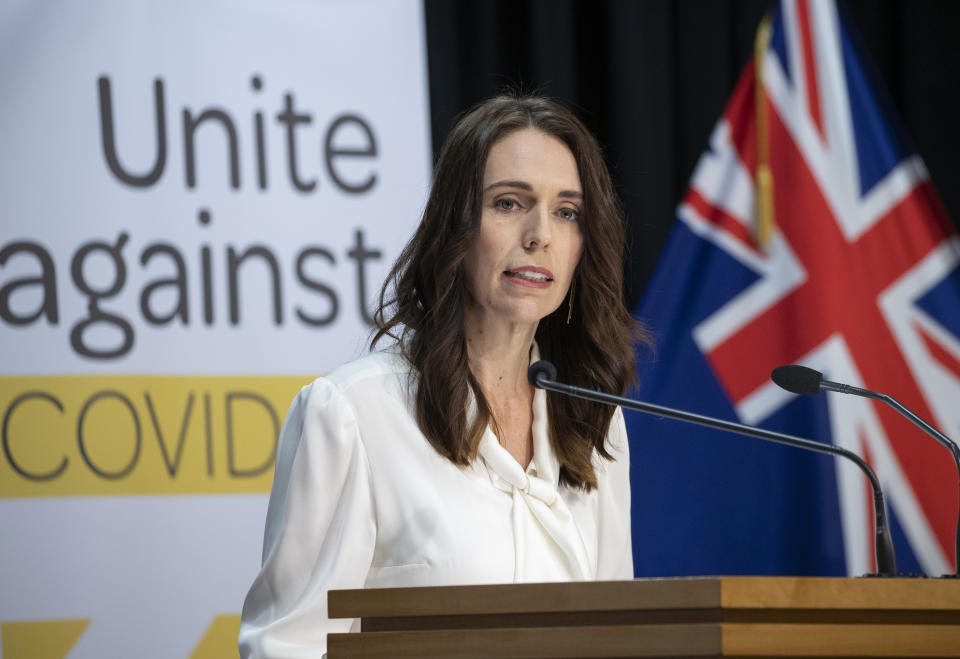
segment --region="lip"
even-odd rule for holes
[[[545,289],[551,286],[553,282],[553,273],[549,270],[545,268],[533,266],[523,266],[515,268],[510,268],[504,271],[503,275],[512,283],[521,286],[540,289]],[[511,272],[532,272],[544,275],[549,279],[542,281],[534,281],[518,277],[509,276]]]
[[[512,268],[508,268],[507,271],[514,272],[533,272],[545,275],[547,277],[552,280],[554,276],[552,272],[546,268],[534,266],[522,266],[520,267]]]

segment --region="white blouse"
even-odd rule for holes
[[[421,433],[415,418],[415,383],[409,363],[396,352],[378,352],[341,367],[303,388],[292,404],[280,434],[275,477],[268,508],[261,570],[245,599],[239,639],[241,657],[272,659],[318,657],[325,651],[327,633],[358,629],[357,621],[327,619],[327,592],[332,589],[632,578],[628,444],[621,410],[617,410],[606,439],[615,462],[594,457],[599,486],[590,493],[559,485],[559,465],[549,440],[545,392],[536,390],[533,405],[533,460],[525,471],[487,428],[481,440],[478,457],[470,467],[460,467],[438,454]]]

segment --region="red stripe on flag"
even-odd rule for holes
[[[756,171],[757,139],[756,114],[754,110],[756,85],[754,63],[750,59],[736,86],[723,116],[723,120],[730,126],[730,138],[738,153],[743,167],[754,176]],[[774,111],[768,97],[765,101],[768,113]]]
[[[727,232],[756,253],[758,247],[748,228],[734,217],[705,199],[696,189],[689,188],[683,202],[692,207],[703,219]]]
[[[929,335],[919,323],[913,322],[914,328],[923,340],[925,346],[933,358],[943,367],[951,372],[960,381],[960,361],[943,347],[936,339]]]
[[[820,136],[824,136],[823,124],[821,115],[814,49],[810,25],[810,14],[811,10],[810,3],[805,0],[799,0],[797,8],[797,12],[806,80],[808,110]]]

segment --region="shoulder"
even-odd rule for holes
[[[617,406],[611,418],[606,439],[606,444],[607,450],[616,456],[621,455],[629,456],[629,444],[622,407]]]
[[[278,453],[278,468],[292,462],[295,453],[309,446],[323,446],[329,452],[340,446],[345,451],[364,435],[364,429],[382,430],[376,424],[390,418],[406,417],[408,407],[410,374],[413,370],[399,352],[382,351],[371,354],[341,366],[301,388],[291,404],[281,431]],[[373,437],[380,433],[366,433]]]
[[[333,408],[359,409],[375,402],[382,404],[392,399],[406,403],[415,380],[415,370],[397,349],[374,352],[338,367],[302,388],[294,403],[294,407],[299,407],[302,414],[308,415],[321,410]]]
[[[413,369],[407,360],[396,348],[374,352],[351,362],[342,365],[316,381],[324,380],[345,391],[380,381],[395,379],[399,376],[405,377],[410,375]]]
[[[593,465],[598,477],[598,487],[605,487],[612,474],[623,473],[629,473],[630,454],[628,438],[622,409],[618,405],[611,418],[604,444],[604,449],[611,455],[610,459],[604,459],[596,449],[593,454]]]

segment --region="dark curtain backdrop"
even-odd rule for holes
[[[710,133],[752,52],[756,25],[774,3],[761,0],[425,0],[433,144],[435,154],[459,112],[509,85],[539,91],[564,101],[594,132],[604,149],[626,211],[629,227],[626,296],[630,308],[636,307],[674,222],[674,211]],[[949,0],[841,0],[841,10],[860,35],[955,222],[960,219],[960,48],[956,41],[960,20],[960,2]]]

